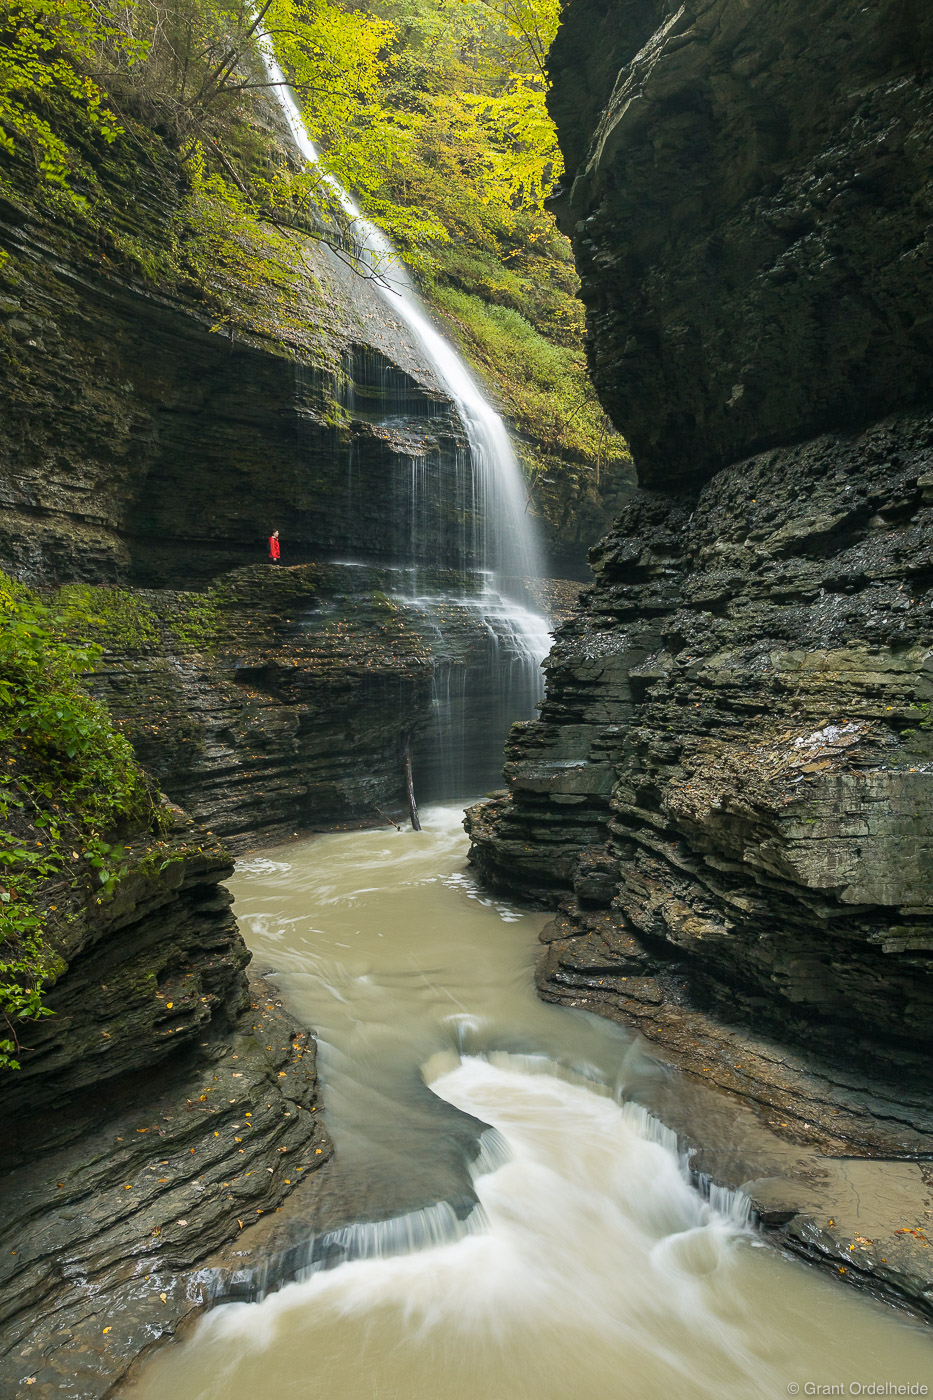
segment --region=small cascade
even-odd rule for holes
[[[289,1282],[309,1280],[313,1275],[353,1261],[386,1259],[417,1253],[488,1231],[488,1217],[474,1194],[465,1194],[381,1220],[356,1222],[301,1239],[285,1249],[262,1258],[256,1266],[232,1270],[204,1268],[197,1276],[194,1292],[204,1303],[237,1302],[259,1302]],[[481,1133],[475,1158],[468,1168],[472,1182],[501,1170],[513,1157],[506,1136],[490,1126]]]
[[[500,784],[502,746],[515,719],[530,717],[541,692],[540,662],[550,646],[546,620],[488,586],[476,596],[432,595],[396,595],[419,615],[426,635],[432,636],[438,662],[433,673],[431,707],[427,727],[419,738],[415,775],[417,789],[426,801],[485,791]]]
[[[416,610],[438,634],[441,660],[435,675],[429,731],[415,742],[416,787],[422,798],[464,796],[498,785],[501,748],[512,720],[531,717],[544,687],[539,667],[550,647],[548,622],[535,609],[528,582],[544,575],[535,522],[528,510],[527,489],[502,418],[487,401],[459,354],[432,323],[391,243],[377,227],[364,218],[355,202],[334,177],[322,171],[320,182],[349,225],[346,235],[351,254],[396,318],[405,324],[433,373],[457,409],[468,450],[451,461],[439,461],[436,452],[410,445],[410,479],[397,483],[408,538],[389,541],[400,564],[424,557],[424,540],[437,541],[439,552],[433,567],[465,571],[465,588],[457,598],[422,593],[417,567],[401,600]],[[319,153],[307,135],[301,115],[267,37],[261,47],[269,81],[300,153],[309,164],[320,165]],[[450,655],[442,618],[451,605],[471,612],[483,642],[468,655]],[[379,426],[404,442],[406,408],[401,391],[395,404],[385,385]],[[372,556],[371,541],[361,540],[363,551]]]

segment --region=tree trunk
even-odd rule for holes
[[[404,753],[404,768],[410,815],[412,828],[418,832],[422,829],[415,798],[412,773],[411,748],[411,738],[410,733],[406,737]]]

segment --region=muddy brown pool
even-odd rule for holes
[[[544,1005],[534,995],[531,969],[544,916],[522,912],[479,891],[469,873],[459,805],[428,808],[422,833],[390,829],[332,834],[242,861],[233,884],[241,927],[260,965],[272,966],[288,1006],[317,1029],[327,1118],[342,1169],[366,1183],[378,1218],[406,1212],[425,1227],[408,1234],[422,1247],[405,1249],[400,1233],[357,1231],[360,1257],[310,1273],[257,1303],[219,1305],[187,1340],[154,1356],[133,1390],[138,1400],[284,1400],[321,1393],[332,1400],[701,1400],[828,1393],[883,1394],[933,1384],[933,1347],[928,1329],[763,1244],[744,1220],[742,1196],[721,1192],[706,1200],[693,1186],[675,1138],[650,1112],[672,1076],[623,1031],[584,1012]]]

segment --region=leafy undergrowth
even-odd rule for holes
[[[159,823],[151,791],[127,741],[113,730],[107,710],[83,691],[79,679],[98,659],[101,649],[67,639],[75,624],[74,610],[44,604],[35,594],[0,573],[0,816],[4,828],[0,862],[0,1012],[6,1027],[0,1034],[0,1068],[17,1068],[18,1023],[49,1014],[43,1003],[44,988],[62,965],[46,939],[50,923],[69,918],[94,887],[100,900],[113,892],[122,874],[120,834],[131,825]]]

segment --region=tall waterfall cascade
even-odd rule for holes
[[[456,597],[420,589],[418,569],[400,570],[400,599],[417,610],[440,635],[452,609],[472,616],[478,642],[469,658],[441,664],[435,674],[432,724],[420,742],[416,765],[420,792],[426,797],[463,796],[497,784],[500,749],[512,719],[531,718],[544,689],[540,666],[550,647],[549,625],[529,595],[528,582],[545,576],[535,520],[528,510],[527,488],[503,420],[484,396],[457,350],[436,327],[416,294],[404,265],[386,235],[363,215],[355,201],[333,175],[322,170],[322,181],[348,223],[354,262],[370,280],[394,318],[401,320],[436,379],[455,406],[468,446],[468,484],[471,557],[481,565],[471,572],[471,589]],[[259,44],[271,89],[304,161],[320,166],[320,159],[267,36]],[[419,496],[420,460],[412,458],[410,513],[414,529],[423,506]],[[437,560],[440,568],[463,568],[463,559]]]

